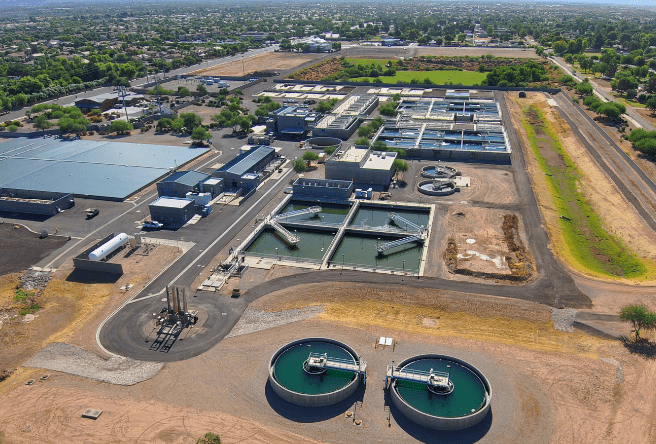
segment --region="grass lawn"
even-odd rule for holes
[[[419,79],[420,82],[427,78],[431,80],[432,83],[440,85],[447,84],[476,85],[480,85],[482,81],[486,78],[487,74],[483,73],[467,71],[449,70],[441,71],[397,71],[396,76],[379,76],[384,83],[397,83],[401,81],[409,82],[413,79]],[[373,79],[369,77],[351,79],[357,81],[372,81]]]
[[[616,93],[612,93],[613,96],[627,107],[633,107],[646,108],[646,104],[642,104],[636,100],[626,98],[626,95],[622,94],[622,95]]]
[[[648,271],[646,265],[625,245],[623,241],[607,231],[601,219],[587,200],[579,179],[582,174],[562,147],[557,136],[539,109],[534,105],[524,109],[523,125],[526,131],[533,153],[541,168],[547,177],[547,182],[552,195],[554,205],[562,216],[559,220],[560,230],[571,256],[578,264],[592,273],[615,277],[634,278],[640,277]]]
[[[386,59],[362,59],[346,58],[345,61],[352,64],[357,65],[363,65],[378,64],[384,67],[387,63],[391,61],[395,61],[396,60]]]

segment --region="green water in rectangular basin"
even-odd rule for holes
[[[380,235],[371,237],[347,232],[338,247],[331,260],[331,265],[340,266],[344,261],[344,264],[362,265],[372,268],[382,268],[415,273],[418,271],[419,263],[423,250],[423,245],[416,242],[405,244],[386,251],[381,256],[376,249],[377,244],[381,245],[387,242],[401,238],[402,236],[390,236]]]
[[[381,227],[387,224],[391,224],[389,217],[389,213],[395,213],[407,220],[421,226],[427,227],[429,219],[430,210],[420,211],[415,211],[398,208],[390,208],[382,206],[366,206],[362,205],[357,211],[350,225],[355,228],[360,227]],[[402,223],[398,228],[405,229]]]
[[[304,201],[290,201],[278,214],[280,215],[289,212],[297,210],[305,209],[312,206],[319,206],[322,208],[321,212],[314,214],[309,214],[293,217],[288,220],[284,218],[278,221],[282,223],[288,222],[301,223],[305,222],[310,223],[338,224],[343,223],[350,209],[350,205],[342,205],[317,202],[316,203]]]
[[[265,228],[251,244],[246,250],[247,253],[270,255],[272,256],[277,255],[281,257],[290,257],[315,260],[320,261],[323,257],[334,237],[337,232],[319,231],[310,231],[290,228],[289,231],[299,236],[300,240],[295,246],[291,246],[285,241],[283,237],[271,228]]]

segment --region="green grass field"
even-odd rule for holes
[[[395,60],[387,59],[364,59],[350,58],[346,58],[345,61],[352,64],[359,65],[367,65],[376,63],[382,66],[386,65],[389,62]]]
[[[417,79],[421,82],[427,78],[433,83],[438,85],[451,84],[458,84],[471,86],[480,85],[482,81],[486,78],[486,73],[452,70],[445,70],[441,71],[397,71],[396,76],[379,76],[383,83],[399,83],[400,81],[409,82],[413,79]],[[354,81],[373,81],[372,77],[365,77],[352,79]]]
[[[532,105],[524,109],[523,125],[526,130],[532,150],[542,170],[546,174],[554,205],[559,213],[567,219],[561,218],[559,221],[565,243],[575,261],[588,271],[607,276],[630,278],[637,278],[648,272],[646,265],[618,238],[607,232],[601,219],[586,199],[579,179],[582,174],[562,147],[557,137],[538,108]],[[542,154],[548,150],[554,151],[558,155],[546,157]],[[562,159],[562,163],[556,160],[554,158]]]

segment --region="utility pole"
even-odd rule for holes
[[[126,94],[126,90],[124,86],[120,86],[119,89],[122,99],[123,103],[123,107],[125,111],[126,116],[126,120],[129,124],[129,118],[126,106],[125,99]]]

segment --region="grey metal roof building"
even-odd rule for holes
[[[157,188],[159,196],[179,197],[184,198],[188,192],[192,192],[201,191],[201,183],[210,177],[210,175],[196,171],[190,170],[188,171],[178,171],[163,179],[157,183]]]
[[[0,188],[6,188],[67,193],[83,196],[116,200],[122,200],[153,182],[178,167],[206,153],[208,149],[158,145],[84,140],[66,141],[59,139],[40,139],[16,138],[0,143]]]
[[[254,172],[258,170],[257,166],[272,155],[275,156],[275,149],[267,146],[257,146],[239,155],[216,171],[239,176],[244,174]]]
[[[275,149],[268,146],[256,146],[251,149],[239,155],[214,172],[212,176],[224,179],[226,183],[225,186],[235,188],[250,188],[259,181],[259,177],[258,173],[264,169],[276,156]]]

